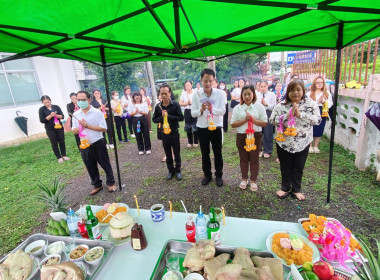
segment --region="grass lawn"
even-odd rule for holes
[[[310,199],[302,203],[288,201],[284,202],[274,198],[274,192],[279,188],[280,178],[280,171],[278,163],[273,160],[264,160],[260,166],[259,183],[260,193],[241,192],[236,188],[240,180],[239,163],[234,134],[226,133],[223,149],[223,155],[230,182],[225,184],[223,188],[223,196],[208,196],[202,197],[198,190],[193,190],[193,207],[199,207],[200,202],[204,206],[224,204],[232,216],[248,217],[253,218],[281,220],[280,212],[287,211],[288,203],[295,209],[306,211],[327,215],[330,211],[336,213],[345,213],[344,205],[353,205],[372,219],[373,230],[367,229],[371,233],[364,235],[356,234],[366,240],[376,238],[380,239],[379,227],[380,215],[380,188],[370,182],[376,177],[373,171],[359,171],[354,164],[354,155],[336,144],[335,148],[331,198],[331,205],[325,205],[326,197],[329,141],[325,138],[321,142],[321,154],[309,155],[306,165],[303,180],[304,191]],[[59,165],[53,153],[48,139],[43,139],[15,146],[0,149],[0,214],[0,256],[17,246],[26,235],[30,234],[31,230],[39,225],[44,227],[45,219],[39,219],[40,215],[51,210],[34,197],[39,191],[37,186],[38,182],[51,184],[58,175],[65,183],[83,175],[87,176],[83,163],[75,146],[75,140],[72,133],[66,133],[66,140],[67,149],[72,160]],[[175,202],[173,206],[174,211],[184,211],[178,201],[182,198],[154,197],[150,189],[162,179],[156,176],[140,174],[144,177],[139,185],[136,193],[141,199],[141,207],[146,208],[144,200],[151,196],[153,201],[170,199]],[[190,168],[186,168],[182,171],[184,178],[189,178],[195,174],[199,174],[199,166],[201,155],[199,149],[184,149],[181,153],[182,161],[196,164],[196,173]],[[125,158],[122,168],[122,172],[137,170],[143,163],[135,163],[129,158]],[[174,181],[169,183],[163,182],[168,189],[178,186],[178,192],[186,190],[188,181],[184,179],[179,185]],[[101,203],[101,197],[87,197],[81,198],[81,203]],[[125,201],[134,208],[132,197],[129,193],[127,197],[117,197],[116,201]],[[122,146],[122,149],[132,149],[134,153],[137,145],[133,143],[129,146]],[[186,138],[182,123],[180,128],[181,138]],[[361,219],[360,215],[352,212],[352,219]],[[188,210],[195,212],[196,208]],[[155,131],[156,125],[151,126]],[[264,199],[264,204],[259,202]],[[343,197],[344,203],[340,203]]]

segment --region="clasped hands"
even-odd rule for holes
[[[211,107],[211,104],[208,102],[204,102],[206,103],[203,103],[201,107],[200,112],[203,113],[206,109],[210,111]]]
[[[298,106],[298,104],[297,103],[293,103],[292,111],[292,115],[296,117],[300,118],[300,112]]]
[[[83,120],[78,120],[78,122],[81,126],[82,125],[83,128],[88,128],[89,126],[85,119],[81,119]]]

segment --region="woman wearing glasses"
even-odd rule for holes
[[[328,108],[331,108],[333,104],[332,95],[328,92],[325,80],[323,77],[319,76],[314,79],[314,80],[311,86],[311,91],[307,93],[307,97],[311,100],[315,101],[319,107],[320,113],[322,117],[322,122],[318,125],[313,125],[313,142],[310,144],[309,153],[320,153],[320,149],[318,147],[321,138],[323,134],[326,122],[328,116],[323,116],[322,111],[323,104],[327,101]]]

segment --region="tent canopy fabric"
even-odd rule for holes
[[[220,58],[239,53],[257,53],[325,48],[334,49],[380,36],[380,6],[378,0],[212,0],[110,0],[106,1],[88,0],[71,0],[61,1],[41,0],[37,1],[31,0],[16,1],[0,0],[0,52],[18,53],[14,57],[10,56],[4,60],[41,55],[58,58],[84,60],[101,63],[100,45],[104,45],[104,54],[107,65],[124,62],[175,59],[193,59],[206,61],[209,56]]]

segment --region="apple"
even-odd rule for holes
[[[321,280],[328,280],[334,275],[334,271],[332,266],[326,262],[322,261],[319,261],[313,264],[313,270],[318,276]]]
[[[313,271],[313,264],[310,262],[304,262],[302,266],[303,270],[306,271]]]
[[[335,275],[329,278],[331,279],[328,280],[346,280],[342,277],[337,275]]]

